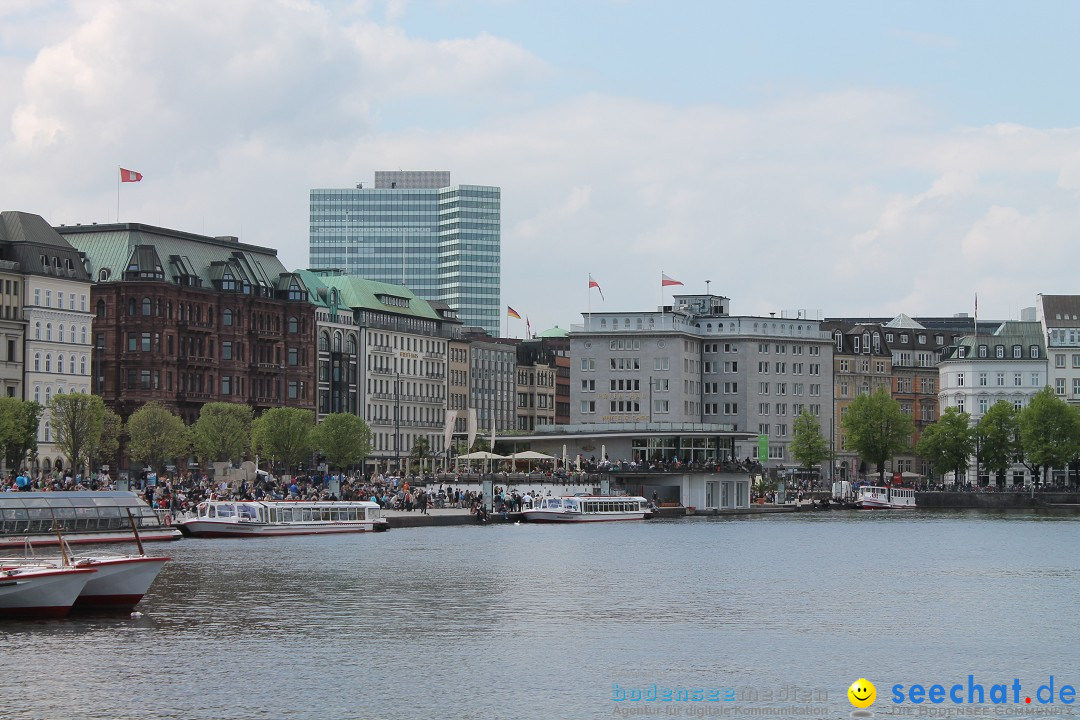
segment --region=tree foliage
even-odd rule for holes
[[[153,401],[145,404],[130,416],[127,423],[128,445],[128,454],[135,460],[150,466],[160,471],[167,460],[186,456],[190,446],[190,438],[188,430],[181,419],[159,402]]]
[[[821,432],[820,421],[806,409],[795,419],[793,427],[793,437],[791,447],[792,456],[801,466],[807,469],[820,465],[830,457],[830,449],[827,441]]]
[[[312,411],[303,409],[282,407],[269,410],[253,422],[252,437],[252,444],[254,451],[265,457],[281,462],[291,469],[297,466],[310,456],[312,449],[312,435],[315,425],[315,416]]]
[[[863,460],[876,463],[882,482],[884,478],[885,463],[896,453],[909,448],[914,427],[912,417],[902,412],[899,402],[891,397],[885,388],[880,388],[871,395],[859,395],[848,407],[841,423],[847,435],[847,446],[855,450]]]
[[[358,416],[346,413],[335,413],[326,416],[312,431],[312,444],[326,459],[331,469],[340,469],[360,463],[371,452],[371,431],[367,424]]]
[[[969,465],[969,459],[975,449],[975,435],[970,423],[970,414],[960,412],[954,407],[948,407],[939,420],[924,429],[917,447],[918,454],[930,461],[936,471],[941,473],[953,471],[957,480],[965,473]]]
[[[101,397],[82,393],[68,393],[55,396],[51,404],[50,421],[55,437],[55,443],[69,460],[74,470],[79,471],[90,462],[92,449],[100,442],[105,412],[104,402]]]
[[[212,402],[204,405],[201,409],[198,419],[191,429],[193,449],[197,457],[205,461],[224,461],[235,462],[241,460],[251,446],[253,414],[251,406],[234,403]]]
[[[1018,413],[1011,402],[1002,400],[996,403],[983,415],[975,429],[975,435],[979,444],[980,461],[987,471],[995,474],[999,479],[1003,478],[1008,469],[1023,456],[1023,449],[1020,439],[1020,429]]]
[[[1080,446],[1080,413],[1057,396],[1051,388],[1045,387],[1037,393],[1019,414],[1020,435],[1022,448],[1027,462],[1033,468],[1065,467],[1077,457]]]
[[[26,459],[36,456],[38,427],[44,408],[40,404],[32,401],[24,401],[16,398],[2,397],[0,401],[0,448],[8,468],[17,470],[22,467]]]
[[[121,436],[124,430],[124,425],[120,416],[109,408],[105,408],[102,420],[102,430],[96,443],[92,443],[89,451],[91,459],[100,464],[109,462],[114,459],[119,448]]]

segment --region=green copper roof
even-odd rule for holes
[[[328,288],[336,288],[340,293],[344,305],[355,310],[372,310],[438,321],[443,320],[428,302],[418,297],[406,287],[342,274],[332,271],[313,270],[300,272],[306,283],[310,277]]]
[[[554,327],[536,334],[536,337],[541,338],[567,338],[569,335],[569,331],[558,326],[554,326]]]

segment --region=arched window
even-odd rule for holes
[[[52,391],[51,386],[47,386],[45,389],[45,406],[47,407],[51,405]]]
[[[46,354],[45,359],[45,363],[44,372],[51,372],[51,354]]]
[[[44,425],[44,442],[50,442],[51,436],[51,430],[49,421],[46,421]],[[46,463],[48,466],[49,462],[46,457]]]
[[[141,304],[141,312],[143,316],[150,316],[152,313],[152,302],[150,298],[144,297]]]
[[[335,332],[333,342],[333,348],[334,352],[341,352],[342,346],[342,334],[339,332]]]
[[[41,324],[38,320],[35,324],[35,339],[40,340],[41,338]]]
[[[319,336],[319,351],[324,352],[329,352],[329,337],[326,332],[322,332]]]
[[[104,319],[106,316],[106,304],[103,299],[99,299],[96,305],[96,314],[99,319]]]
[[[357,350],[357,343],[355,335],[349,334],[347,338],[346,346],[348,354],[352,355],[356,354]]]
[[[57,372],[63,375],[64,369],[64,362],[65,358],[63,354],[59,354],[57,358]]]
[[[227,308],[223,310],[222,317],[223,318],[222,322],[224,326],[233,326],[233,311]]]
[[[294,316],[290,316],[288,319],[288,331],[290,334],[294,334],[298,332],[298,319]]]
[[[35,385],[34,390],[34,402],[40,404],[41,398],[41,389],[40,385]]]
[[[64,342],[65,333],[63,324],[58,324],[58,342]]]
[[[52,324],[47,322],[46,327],[46,338],[45,336],[46,341],[52,341]]]
[[[128,304],[128,316],[136,316],[136,302],[134,298],[130,298]]]
[[[88,344],[88,331],[85,325],[81,329],[80,340],[81,344]]]
[[[87,359],[85,355],[80,357],[80,375],[87,375],[87,370],[86,366],[87,362]]]
[[[101,268],[98,273],[98,282],[105,282],[109,280],[110,276],[110,270],[107,268]]]
[[[76,375],[76,358],[74,354],[72,354],[69,359],[69,374]]]
[[[41,371],[41,353],[35,353],[34,360],[34,371]]]

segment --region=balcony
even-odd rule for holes
[[[392,347],[388,345],[369,345],[369,350],[374,353],[386,354],[387,355],[392,355],[394,351]]]
[[[217,359],[210,357],[187,356],[178,358],[178,365],[181,367],[216,367],[218,363]]]
[[[393,426],[394,422],[392,419],[380,418],[378,419],[372,419],[369,424],[377,426]]]
[[[198,321],[187,319],[181,319],[176,322],[178,328],[210,333],[214,330],[212,323],[205,321]]]

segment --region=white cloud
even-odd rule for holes
[[[0,180],[6,208],[39,212],[57,224],[114,220],[117,164],[144,172],[144,182],[123,188],[121,217],[208,234],[239,234],[248,242],[277,247],[287,266],[307,265],[307,191],[314,187],[348,187],[382,169],[447,169],[456,183],[501,185],[503,192],[503,300],[531,317],[534,328],[580,321],[590,271],[603,286],[609,309],[646,309],[659,301],[659,268],[686,282],[686,291],[703,291],[706,278],[741,314],[810,307],[834,315],[865,313],[949,314],[968,309],[973,288],[979,288],[985,318],[1030,304],[1043,288],[1069,293],[1080,176],[1080,129],[1034,129],[1009,123],[943,129],[928,104],[910,92],[863,88],[779,96],[757,105],[674,104],[597,93],[540,103],[538,89],[560,72],[509,39],[485,33],[431,41],[410,36],[384,20],[412,10],[406,3],[325,6],[300,0],[167,3],[102,2],[73,4],[34,53],[5,55],[0,74],[14,95],[0,99],[0,149],[8,170]],[[1004,266],[1018,279],[999,283]]]

